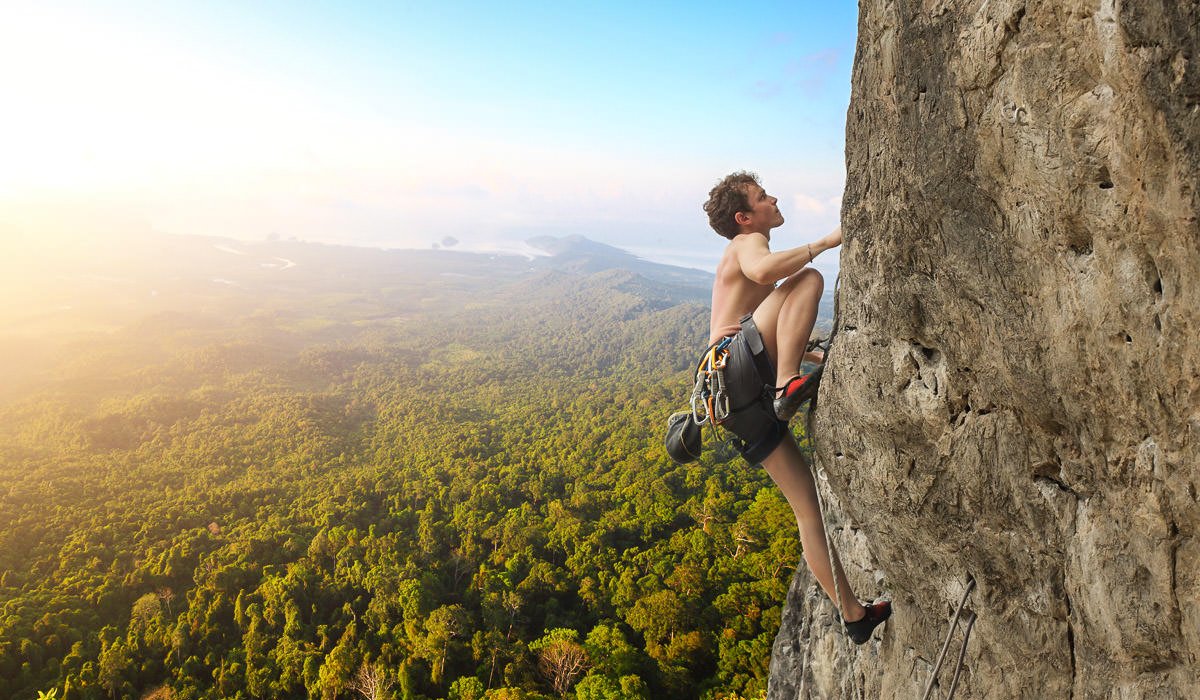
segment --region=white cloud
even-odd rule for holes
[[[819,198],[804,194],[796,194],[793,198],[793,206],[797,212],[806,212],[818,215],[824,215],[828,213],[835,213],[840,209],[841,199],[841,195],[837,195],[829,198]]]

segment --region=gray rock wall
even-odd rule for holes
[[[839,329],[815,420],[831,526],[860,598],[890,595],[896,616],[866,647],[847,648],[806,571],[798,572],[772,661],[771,698],[822,697],[919,698],[968,577],[977,581],[967,609],[977,617],[957,698],[1200,698],[1200,223],[1200,3],[1195,0],[862,0],[848,127]],[[940,686],[948,686],[953,660],[944,669]]]

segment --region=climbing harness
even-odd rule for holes
[[[938,675],[947,652],[953,635],[968,598],[975,585],[975,578],[968,576],[966,588],[957,610],[954,614],[944,643],[933,668],[929,682],[921,699],[928,700],[932,691],[938,684]],[[973,612],[969,612],[953,678],[945,700],[952,700],[954,693],[956,689],[964,662],[967,645],[976,616]]]
[[[772,404],[772,385],[764,382],[763,377],[775,378],[769,357],[750,313],[740,319],[741,331],[732,336],[719,339],[706,349],[697,364],[688,410],[669,419],[666,443],[668,452],[676,462],[686,463],[698,456],[685,442],[692,438],[697,449],[701,448],[702,426],[708,426],[713,432],[718,425],[737,438],[731,440],[735,448],[751,463],[758,463],[772,450],[786,429],[786,425],[776,417]]]
[[[724,421],[730,413],[728,395],[726,390],[724,373],[729,353],[728,348],[733,338],[724,338],[707,348],[697,367],[696,378],[690,400],[690,409],[672,414],[668,419],[665,446],[669,456],[677,463],[684,464],[694,461],[700,457],[703,450],[703,426],[709,425],[710,429]]]

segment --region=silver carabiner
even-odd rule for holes
[[[725,385],[723,373],[723,369],[718,369],[713,372],[715,376],[714,382],[716,386],[714,391],[713,400],[713,410],[716,415],[712,416],[713,421],[716,425],[722,423],[729,415],[729,400]]]

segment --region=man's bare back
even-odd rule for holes
[[[738,320],[751,313],[759,306],[775,288],[774,283],[758,284],[748,278],[742,270],[737,253],[739,241],[744,240],[744,236],[739,236],[728,244],[716,268],[716,276],[712,293],[709,344],[737,332],[740,328]]]

